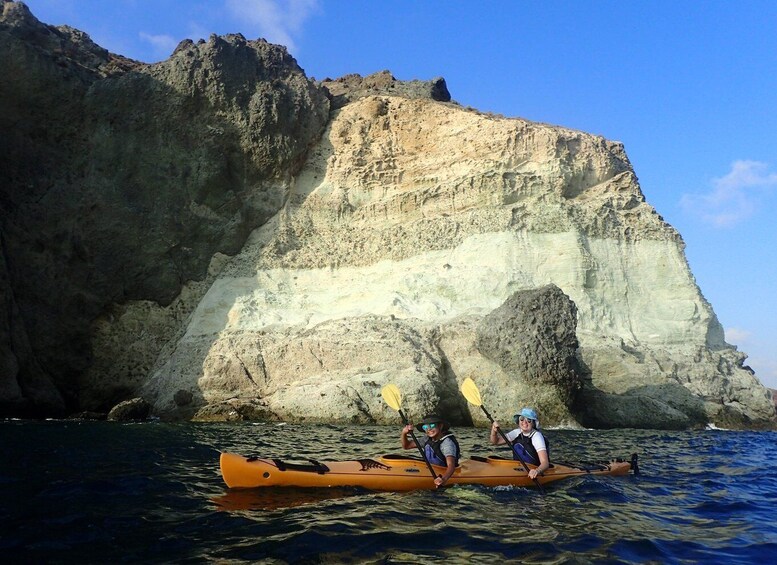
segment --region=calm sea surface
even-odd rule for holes
[[[271,457],[327,460],[350,459],[396,452],[400,427],[254,424],[194,424],[0,421],[0,555],[4,563],[218,562],[313,563],[550,563],[772,563],[777,555],[777,432],[548,431],[554,460],[595,461],[639,453],[642,473],[635,477],[587,477],[554,483],[543,498],[535,489],[461,486],[431,492],[381,493],[344,489],[278,489],[228,490],[218,471],[219,450]],[[485,429],[455,428],[465,455],[489,453]]]

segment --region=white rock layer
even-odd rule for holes
[[[722,329],[689,270],[680,236],[645,201],[621,144],[576,131],[478,113],[452,104],[388,97],[368,97],[339,109],[293,185],[283,211],[253,234],[241,253],[229,262],[190,315],[185,331],[159,358],[144,394],[155,399],[155,412],[166,417],[188,415],[204,404],[255,402],[279,419],[396,422],[396,415],[380,400],[380,387],[391,381],[400,385],[411,413],[444,409],[452,419],[481,421],[483,417],[456,393],[459,382],[470,375],[488,392],[495,416],[508,417],[518,404],[534,404],[547,414],[545,424],[573,424],[583,408],[561,406],[555,393],[507,374],[476,351],[473,327],[516,291],[556,283],[577,305],[581,357],[591,370],[590,389],[606,395],[647,395],[668,411],[679,410],[679,423],[688,412],[656,390],[666,384],[680,386],[701,402],[704,419],[714,422],[726,406],[745,423],[763,424],[774,418],[774,407],[766,391],[742,364],[744,356],[724,342]],[[173,398],[178,390],[192,391],[195,400],[190,406],[178,407]]]

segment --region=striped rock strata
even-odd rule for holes
[[[480,113],[447,102],[368,95],[334,111],[325,133],[294,180],[283,209],[251,236],[241,252],[213,270],[212,282],[191,300],[192,314],[159,357],[144,393],[161,417],[229,418],[266,417],[289,420],[396,422],[396,414],[380,400],[380,387],[393,381],[403,390],[406,408],[416,416],[433,409],[445,412],[453,421],[483,423],[482,416],[457,393],[459,382],[473,376],[495,416],[508,417],[519,404],[537,405],[547,424],[684,428],[708,423],[736,427],[771,426],[775,411],[769,394],[743,363],[745,356],[724,341],[723,330],[689,270],[680,236],[645,201],[622,145],[578,131]],[[487,358],[477,347],[477,325],[515,293],[553,283],[576,304],[582,388],[572,400],[553,387],[532,382]]]

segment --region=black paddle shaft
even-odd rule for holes
[[[412,429],[411,428],[410,434],[412,439],[419,451],[431,474],[434,479],[438,478],[437,474],[428,460],[424,451],[417,439]],[[404,414],[401,409],[398,412],[403,421],[404,425],[408,425],[409,421]]]
[[[507,438],[506,434],[502,431],[501,427],[497,427],[498,432],[505,442],[518,457],[525,471],[529,474],[529,469],[526,463],[519,452],[512,448],[514,444]],[[481,404],[481,408],[493,426],[494,420],[485,407]],[[536,477],[533,480],[543,495],[545,494],[544,489],[541,484]]]

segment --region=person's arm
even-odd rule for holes
[[[549,468],[550,465],[549,460],[548,453],[543,437],[541,441],[541,449],[537,449],[537,454],[541,463],[534,469],[531,469],[528,474],[531,479],[535,478]],[[537,446],[535,443],[535,449]],[[533,442],[534,444],[534,437]]]
[[[455,470],[456,466],[456,457],[448,455],[446,458],[447,467],[445,473],[441,477],[437,477],[434,482],[438,488],[443,486],[453,474]]]
[[[546,449],[538,452],[538,456],[540,460],[540,465],[537,467],[529,471],[528,476],[532,479],[534,479],[544,471],[549,468],[549,460]]]
[[[416,443],[407,435],[412,432],[413,428],[412,424],[407,424],[403,429],[401,435],[401,444],[403,449],[407,449],[416,448]]]
[[[490,434],[490,443],[494,445],[500,445],[505,443],[504,438],[498,433],[499,425],[498,421],[494,420],[494,421],[491,427]]]

